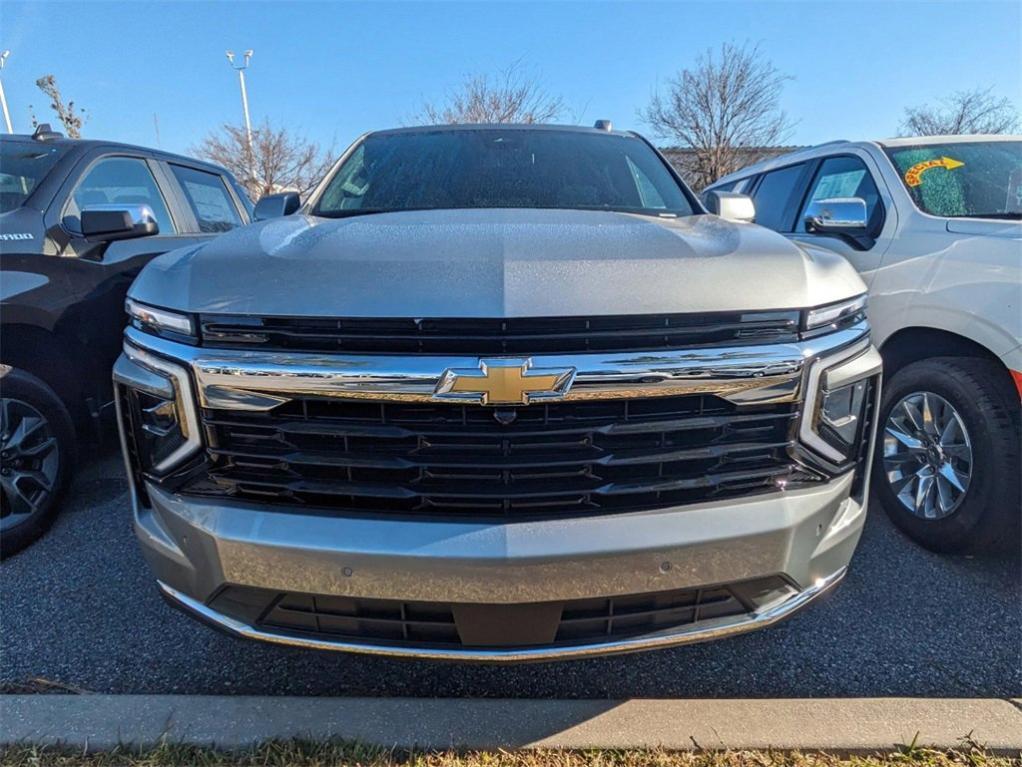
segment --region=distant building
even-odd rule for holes
[[[694,177],[693,168],[698,150],[686,147],[661,147],[660,150],[672,165],[697,192],[708,184],[700,184]],[[750,147],[742,150],[741,161],[736,170],[763,160],[768,159],[801,149],[805,148],[805,146],[788,146]]]

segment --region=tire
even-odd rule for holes
[[[61,497],[67,486],[75,458],[75,434],[68,410],[51,388],[40,379],[22,370],[0,364],[0,559],[19,551],[40,537],[51,525],[58,511]]]
[[[873,492],[895,525],[925,548],[940,552],[986,551],[1020,546],[1019,530],[1022,505],[1019,476],[1020,456],[1020,398],[999,364],[988,359],[963,357],[937,357],[914,362],[897,371],[886,381],[879,414],[878,442],[875,450]],[[907,435],[926,406],[930,413],[929,426]],[[943,441],[929,432],[944,434]]]

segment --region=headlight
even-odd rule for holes
[[[810,309],[804,313],[803,328],[807,336],[812,336],[838,329],[858,322],[865,318],[868,300],[866,294],[862,294],[851,299],[836,303]]]
[[[867,344],[815,361],[808,376],[805,408],[800,429],[800,440],[819,455],[835,465],[843,465],[857,458],[865,437],[866,419],[866,408],[874,389],[878,384],[882,363],[878,352]]]
[[[128,344],[114,367],[114,380],[117,390],[117,404],[120,426],[129,458],[134,465],[133,469],[141,474],[164,475],[200,448],[198,420],[191,402],[191,386],[187,371],[179,366]]]
[[[129,315],[132,326],[145,332],[188,343],[194,343],[196,339],[193,320],[190,315],[146,305],[129,298],[125,302],[125,310]]]

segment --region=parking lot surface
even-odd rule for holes
[[[1022,590],[1019,557],[945,557],[926,552],[902,537],[875,507],[847,578],[834,593],[781,625],[741,637],[644,654],[579,661],[502,667],[400,661],[262,645],[221,635],[183,616],[162,601],[134,541],[122,464],[113,450],[104,451],[82,469],[50,534],[0,566],[0,681],[6,686],[36,678],[90,692],[147,693],[537,697],[610,697],[1019,696],[1022,692]]]

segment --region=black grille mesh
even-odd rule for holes
[[[408,354],[463,354],[473,356],[493,354],[535,354],[627,351],[786,342],[799,340],[799,311],[761,311],[749,312],[586,317],[466,318],[342,318],[258,317],[202,315],[200,321],[203,346],[219,348],[253,348],[278,350]]]
[[[202,411],[210,460],[207,471],[184,486],[184,492],[225,495],[255,501],[351,511],[495,517],[574,514],[656,508],[772,490],[783,483],[812,479],[791,458],[798,404],[740,407],[706,394],[652,399],[539,404],[505,409],[453,404],[365,403],[313,397],[297,399],[264,414],[222,410]]]

